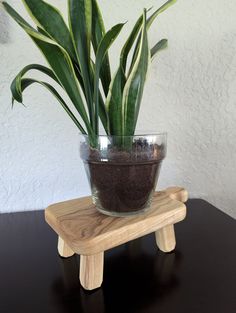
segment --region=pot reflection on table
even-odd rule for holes
[[[150,235],[105,252],[104,275],[104,280],[101,288],[91,291],[87,291],[82,288],[79,282],[79,256],[75,256],[65,259],[58,257],[61,266],[62,278],[55,282],[53,288],[53,296],[57,298],[57,302],[66,309],[66,312],[100,313],[109,312],[145,312],[163,301],[163,297],[168,297],[175,289],[178,285],[178,268],[181,262],[182,256],[178,251],[166,254],[156,249],[154,237]]]

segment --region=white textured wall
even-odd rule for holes
[[[168,156],[162,169],[159,186],[163,187],[174,184],[185,186],[193,197],[201,197],[209,201],[231,215],[236,216],[236,56],[236,0],[179,0],[177,4],[162,15],[155,24],[150,33],[150,40],[152,44],[163,37],[169,38],[169,49],[161,54],[152,66],[145,92],[139,125],[139,130],[165,130],[169,133]],[[16,104],[15,110],[11,110],[9,84],[13,77],[23,66],[34,62],[43,63],[43,59],[36,48],[18,26],[0,11],[0,212],[30,210],[44,208],[50,203],[89,194],[89,189],[83,167],[78,155],[78,137],[77,130],[52,97],[40,87],[33,87],[25,93],[26,108]],[[139,15],[143,7],[158,6],[164,2],[157,0],[100,0],[108,28],[116,22],[129,20],[126,29],[111,51],[112,60],[116,65],[118,50],[132,24]],[[19,0],[9,0],[21,13],[25,12]],[[66,1],[55,0],[51,2],[62,8]]]

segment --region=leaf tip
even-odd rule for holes
[[[0,8],[4,8],[5,10],[5,1],[0,0]]]

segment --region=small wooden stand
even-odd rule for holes
[[[183,220],[186,215],[186,207],[183,203],[187,201],[188,195],[186,189],[175,187],[170,187],[164,191],[155,193],[151,207],[146,213],[137,216],[117,218],[104,215],[98,212],[92,202],[91,197],[86,197],[55,204],[48,207],[45,211],[45,218],[47,222],[59,236],[58,245],[58,252],[63,257],[69,257],[76,253],[80,254],[80,281],[82,286],[88,290],[92,290],[101,286],[103,278],[104,251],[120,245],[153,232],[155,232],[157,246],[164,252],[169,252],[174,250],[176,244],[174,228],[174,224]]]

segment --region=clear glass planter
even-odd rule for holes
[[[80,136],[80,154],[83,161],[90,184],[92,193],[93,202],[101,213],[108,215],[122,217],[141,213],[147,210],[150,206],[153,194],[155,190],[162,162],[166,155],[166,147],[167,133],[142,135],[128,136],[98,136],[96,148],[90,146],[88,136],[84,135]]]

